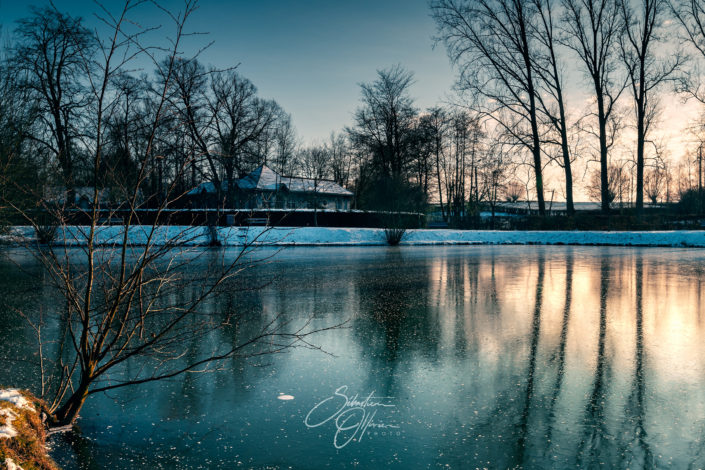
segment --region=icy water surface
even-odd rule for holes
[[[53,454],[64,468],[475,468],[659,467],[702,468],[705,464],[705,335],[702,291],[705,278],[705,250],[586,247],[496,247],[296,248],[277,253],[272,262],[247,273],[246,284],[267,283],[258,291],[233,292],[231,304],[257,319],[279,314],[291,319],[312,317],[319,328],[349,319],[348,328],[324,333],[314,340],[332,355],[305,349],[251,361],[231,360],[217,373],[188,375],[169,381],[92,396],[80,415],[80,434],[53,440]],[[31,365],[32,333],[9,307],[50,312],[59,301],[36,277],[41,271],[31,257],[15,251],[13,261],[0,260],[0,384],[30,386],[37,370]]]

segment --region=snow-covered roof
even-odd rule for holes
[[[285,190],[293,192],[314,192],[321,194],[344,196],[351,197],[353,193],[332,181],[326,180],[316,180],[307,178],[293,177],[283,177],[273,170],[265,165],[262,165],[241,179],[237,180],[238,189],[247,190],[274,191]],[[210,193],[215,193],[215,185],[211,182],[207,182],[199,185],[187,193],[194,196],[203,192]],[[227,181],[221,183],[223,192],[227,187]]]

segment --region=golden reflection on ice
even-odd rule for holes
[[[615,258],[591,260],[571,255],[557,258],[548,252],[520,262],[505,258],[497,260],[469,257],[460,268],[443,257],[432,261],[429,276],[429,308],[437,310],[444,343],[452,345],[457,335],[463,335],[466,342],[476,344],[484,358],[497,362],[504,356],[517,351],[512,345],[517,342],[527,343],[537,299],[537,292],[541,292],[539,342],[542,348],[555,349],[564,341],[568,359],[575,365],[595,369],[599,344],[601,299],[605,308],[605,324],[604,347],[612,369],[630,374],[634,363],[637,313],[637,289],[641,290],[643,333],[643,347],[648,354],[649,368],[658,380],[674,382],[691,382],[698,380],[705,360],[702,327],[702,299],[699,281],[690,283],[672,282],[671,273],[662,266],[643,263],[641,249]],[[570,285],[568,312],[566,306],[569,281]]]

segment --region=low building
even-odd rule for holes
[[[350,210],[353,193],[334,182],[329,180],[318,180],[307,178],[281,176],[266,165],[262,165],[244,177],[237,180],[234,185],[236,193],[234,198],[236,208],[245,209],[311,209],[316,208],[346,211]],[[214,207],[218,205],[216,187],[211,181],[199,185],[187,193],[193,207]],[[229,185],[227,181],[222,181],[221,198],[224,199]]]

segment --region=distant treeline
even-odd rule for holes
[[[459,224],[503,200],[537,199],[541,215],[551,200],[567,200],[567,213],[572,215],[575,187],[600,203],[605,214],[613,203],[634,202],[637,217],[641,217],[644,202],[684,201],[683,211],[700,214],[703,208],[701,139],[703,126],[693,122],[694,153],[677,164],[656,136],[661,98],[675,94],[705,102],[697,65],[705,56],[705,5],[683,0],[528,0],[433,0],[429,10],[438,27],[436,40],[445,46],[458,74],[456,104],[419,110],[412,96],[413,74],[400,65],[379,70],[375,81],[361,84],[361,102],[350,126],[333,133],[325,144],[302,145],[289,114],[274,101],[260,97],[255,85],[230,64],[207,65],[175,48],[170,51],[142,42],[145,31],[116,15],[98,17],[123,35],[121,41],[110,41],[78,17],[51,7],[37,8],[14,25],[11,39],[0,52],[0,189],[5,213],[50,204],[74,205],[79,187],[96,189],[92,202],[102,207],[128,203],[132,208],[169,206],[201,182],[214,182],[219,208],[235,207],[236,179],[265,163],[281,174],[332,180],[354,191],[353,208],[388,211],[425,211],[432,202],[445,220]],[[589,102],[585,109],[570,107],[564,73],[578,65]],[[146,52],[153,69],[134,73],[130,59]]]

